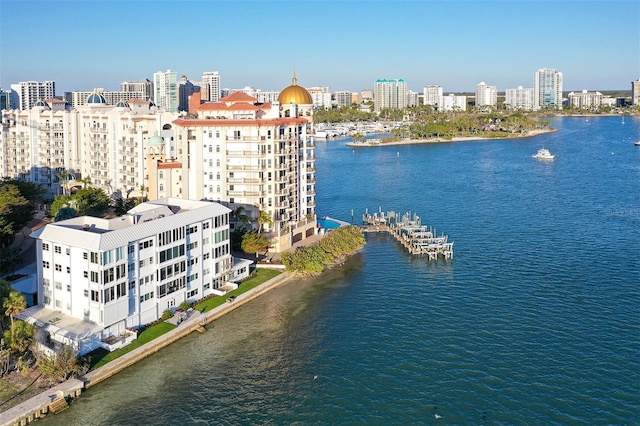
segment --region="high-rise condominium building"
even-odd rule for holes
[[[375,90],[374,111],[379,112],[383,109],[404,109],[407,105],[407,86],[405,81],[401,79],[378,79],[375,84]]]
[[[201,96],[202,100],[206,101],[219,102],[221,95],[221,85],[220,76],[218,71],[214,71],[210,72],[204,72],[202,76],[201,87]]]
[[[189,98],[192,94],[201,90],[201,87],[188,80],[187,75],[182,75],[181,79],[178,82],[178,111],[188,111]]]
[[[544,68],[534,72],[534,110],[547,108],[558,109],[562,109],[563,78],[563,74],[555,69]]]
[[[640,79],[636,80],[631,82],[631,90],[632,94],[631,101],[632,105],[640,105]]]
[[[49,81],[39,82],[35,81],[30,81],[26,82],[22,82],[11,85],[11,89],[15,92],[16,99],[14,99],[14,104],[17,109],[26,110],[34,106],[36,102],[50,99],[55,97],[55,81]]]
[[[349,107],[352,105],[353,101],[353,93],[349,91],[339,91],[335,92],[335,98],[336,104],[339,108],[341,106],[345,106]]]
[[[132,99],[137,99],[148,100],[150,97],[143,92],[109,91],[105,91],[101,88],[97,88],[90,92],[86,91],[65,92],[64,97],[66,101],[72,108],[76,108],[80,106],[86,105],[88,99],[94,99],[90,96],[95,93],[101,95],[105,100],[107,105],[115,105],[121,102],[127,102]]]
[[[5,110],[14,109],[13,107],[12,94],[12,90],[4,90],[0,88],[0,111]]]
[[[489,86],[483,81],[476,86],[475,95],[475,103],[476,107],[485,107],[483,106],[496,107],[497,105],[497,91],[496,86]]]
[[[568,95],[568,100],[570,105],[577,108],[584,109],[588,109],[592,107],[598,107],[602,104],[603,98],[603,94],[597,91],[591,92],[584,90],[581,92],[570,92]]]
[[[332,108],[332,97],[330,87],[326,86],[321,86],[319,87],[311,87],[307,89],[307,90],[311,96],[314,106],[317,107]]]
[[[310,93],[295,83],[281,91],[279,100],[273,103],[264,103],[241,92],[236,92],[218,102],[201,102],[198,91],[192,95],[189,108],[191,118],[180,118],[180,114],[165,112],[147,100],[135,99],[109,106],[99,93],[92,93],[84,106],[66,109],[51,100],[26,111],[15,110],[3,111],[0,135],[0,175],[43,184],[51,196],[83,187],[80,178],[90,177],[91,186],[103,189],[112,197],[171,197],[224,202],[234,209],[242,205],[252,222],[248,227],[258,228],[259,212],[267,212],[273,223],[264,225],[262,230],[274,233],[274,251],[280,251],[315,232],[315,163],[313,135],[313,108]],[[72,175],[70,181],[61,181],[60,174],[68,170]]]
[[[441,101],[443,94],[443,90],[441,86],[437,85],[426,85],[423,90],[423,101],[424,105],[430,105],[435,107],[439,105]]]
[[[147,79],[140,81],[126,81],[120,84],[120,92],[133,93],[141,93],[140,99],[145,100],[153,100],[154,98],[153,82]]]
[[[533,110],[534,92],[534,88],[523,88],[522,86],[518,86],[518,88],[506,89],[505,94],[505,107],[512,110],[519,110],[528,111]]]
[[[159,109],[162,109],[168,112],[178,112],[178,90],[177,73],[173,71],[169,70],[165,72],[157,72],[153,74],[154,94],[154,101]]]

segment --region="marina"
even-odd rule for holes
[[[453,259],[453,242],[449,242],[447,235],[436,236],[435,228],[423,225],[419,216],[415,213],[412,215],[408,212],[401,216],[400,214],[392,211],[385,213],[380,210],[378,213],[369,214],[368,211],[363,215],[364,232],[386,232],[392,235],[411,255],[425,255],[431,260],[436,260],[440,257],[447,259]]]

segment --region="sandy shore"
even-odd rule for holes
[[[524,134],[506,134],[505,137],[478,137],[474,136],[468,137],[454,137],[450,139],[442,139],[438,138],[426,139],[415,139],[403,140],[380,143],[378,139],[370,139],[364,142],[347,142],[346,145],[352,147],[373,147],[399,145],[421,144],[432,143],[447,143],[454,142],[477,141],[502,140],[507,139],[513,139],[528,138],[557,131],[557,129],[537,129]],[[372,144],[371,141],[377,141]]]

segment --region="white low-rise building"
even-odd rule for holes
[[[159,319],[165,309],[176,309],[183,301],[192,302],[214,293],[228,281],[248,277],[250,261],[233,259],[230,252],[229,229],[229,209],[217,203],[170,198],[141,203],[122,216],[110,219],[82,216],[50,224],[32,234],[37,244],[37,268],[39,304],[20,313],[19,317],[36,325],[41,341],[47,342],[49,347],[61,344],[73,346],[82,355],[108,343],[111,347],[123,336],[129,336],[130,330]]]

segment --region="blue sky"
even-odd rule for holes
[[[290,84],[294,67],[301,86],[329,86],[332,91],[372,89],[376,78],[404,78],[410,90],[419,91],[427,84],[440,84],[446,92],[473,91],[480,81],[497,86],[498,91],[519,86],[532,87],[533,71],[547,67],[564,72],[564,90],[589,90],[630,89],[630,81],[640,78],[640,1],[611,0],[589,1],[556,0],[452,1],[360,1],[356,0],[326,1],[299,0],[294,2],[269,0],[243,1],[58,1],[0,0],[0,87],[8,88],[13,82],[55,80],[57,94],[75,90],[91,90],[96,87],[118,91],[121,81],[151,79],[154,72],[171,69],[198,82],[205,71],[220,71],[222,87],[237,88],[253,86],[263,90],[279,90]]]

